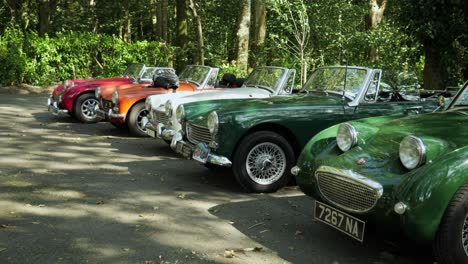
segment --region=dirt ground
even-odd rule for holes
[[[404,246],[391,242],[374,232],[367,232],[364,243],[355,241],[333,229],[313,221],[312,208],[313,200],[305,196],[295,187],[289,187],[275,194],[245,194],[229,174],[216,174],[192,161],[183,160],[176,156],[165,143],[148,138],[134,138],[107,123],[79,124],[69,117],[58,118],[46,111],[46,95],[0,94],[0,263],[309,263],[433,263],[430,247]]]

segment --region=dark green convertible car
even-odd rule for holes
[[[435,254],[440,263],[468,263],[468,82],[452,100],[445,112],[431,113],[417,116],[397,117],[375,117],[343,123],[324,130],[311,139],[300,155],[297,165],[292,170],[301,189],[308,195],[315,197],[315,219],[329,225],[358,240],[363,241],[366,220],[394,233],[402,232],[408,237],[420,242],[433,242]]]
[[[232,167],[236,179],[248,192],[273,192],[287,184],[291,179],[290,170],[303,147],[315,134],[326,128],[344,121],[365,117],[386,115],[415,113],[433,111],[437,106],[437,100],[422,100],[418,97],[413,97],[411,101],[381,82],[382,70],[344,66],[318,68],[301,90],[294,94],[262,99],[255,99],[232,102],[223,99],[223,104],[218,104],[214,101],[207,101],[184,104],[185,115],[183,129],[173,137],[172,145],[178,153],[211,166],[215,165]],[[215,104],[216,108],[210,107]]]

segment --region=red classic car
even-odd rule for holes
[[[157,68],[155,67],[147,67],[143,64],[136,63],[134,64],[130,64],[120,77],[116,77],[100,79],[67,80],[55,88],[52,93],[47,102],[48,110],[57,116],[72,115],[80,121],[86,123],[93,123],[98,121],[101,119],[96,115],[95,108],[97,101],[95,97],[95,89],[100,86],[107,85],[117,85],[137,83],[151,83],[152,77]]]

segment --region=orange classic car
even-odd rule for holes
[[[128,128],[131,134],[135,136],[147,136],[144,129],[141,124],[141,119],[149,113],[145,108],[145,101],[146,97],[153,95],[177,92],[191,92],[213,91],[233,86],[214,88],[218,86],[218,77],[219,69],[207,66],[191,65],[186,67],[179,77],[176,84],[169,81],[158,79],[158,73],[153,78],[153,83],[146,85],[124,85],[113,87],[102,87],[96,90],[96,96],[100,102],[96,108],[97,114],[103,119],[111,123],[118,128]]]

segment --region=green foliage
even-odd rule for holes
[[[90,77],[115,76],[119,75],[128,63],[139,62],[156,66],[167,66],[173,55],[174,49],[156,41],[140,41],[132,43],[127,43],[118,38],[106,35],[73,32],[59,33],[54,37],[40,37],[34,32],[23,33],[18,28],[7,28],[0,38],[0,79],[3,85],[23,82],[40,85],[45,85],[67,79]]]
[[[390,14],[406,33],[410,34],[419,40],[423,44],[430,43],[433,48],[432,55],[440,58],[440,62],[441,69],[439,74],[447,78],[447,80],[443,80],[446,84],[457,85],[463,78],[463,71],[468,72],[468,63],[466,59],[468,56],[468,5],[467,1],[451,0],[415,0],[411,1],[401,0],[395,0],[395,3],[390,10]]]
[[[266,40],[262,49],[249,54],[252,65],[269,65],[296,68],[298,75],[305,64],[308,71],[323,65],[355,65],[375,67],[395,71],[404,71],[406,75],[414,72],[421,82],[426,62],[435,63],[430,59],[426,59],[427,50],[425,43],[429,42],[437,48],[436,65],[445,73],[437,75],[450,85],[458,84],[468,76],[468,5],[466,0],[389,0],[380,25],[370,30],[366,24],[370,1],[357,0],[266,0]],[[39,12],[42,1],[0,1],[0,83],[5,84],[19,82],[42,84],[74,77],[116,75],[130,62],[143,62],[154,65],[168,65],[175,61],[175,68],[194,63],[197,49],[196,25],[190,11],[188,17],[188,50],[182,50],[178,45],[176,22],[175,1],[168,1],[167,10],[157,10],[159,0],[128,1],[124,0],[102,0],[94,1],[59,0],[56,7],[50,13],[49,37],[41,38],[37,36],[40,21]],[[236,50],[236,34],[240,11],[240,0],[194,0],[203,28],[205,63],[242,76],[246,74],[238,69],[233,62]],[[168,35],[164,45],[158,42],[156,16],[159,11],[166,13],[168,18]],[[297,37],[302,28],[306,28],[309,42],[303,42],[304,47],[300,47]],[[131,36],[127,43],[121,40],[128,25]],[[377,58],[370,59],[369,50],[375,51]]]
[[[247,77],[247,73],[236,64],[234,63],[224,63],[219,66],[220,70],[219,77],[222,78],[222,77],[225,73],[229,73],[233,74],[238,78],[243,78]]]

